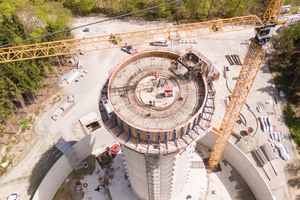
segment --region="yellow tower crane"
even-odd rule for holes
[[[240,30],[253,29],[257,30],[255,38],[250,39],[250,46],[241,70],[224,117],[215,143],[209,159],[209,165],[211,169],[216,168],[220,161],[231,133],[233,129],[252,85],[266,53],[262,46],[272,37],[284,0],[272,0],[261,18],[255,15],[244,16],[225,19],[221,19],[204,22],[179,25],[161,28],[150,29],[138,31],[121,33],[117,33],[119,42],[112,42],[112,35],[105,35],[93,37],[81,38],[42,43],[2,48],[0,50],[0,63],[10,62],[24,60],[63,55],[120,47],[124,44],[131,45],[135,45],[154,42],[162,38],[168,40],[172,40],[178,38],[188,38]]]
[[[112,35],[106,35],[91,37],[71,39],[51,42],[39,43],[27,45],[0,48],[0,63],[32,59],[55,56],[80,53],[80,52],[84,52],[114,48],[120,47],[127,42],[127,45],[136,45],[154,42],[162,38],[168,40],[172,40],[178,38],[187,38],[213,34],[241,30],[264,27],[262,20],[258,17],[254,15],[224,19],[214,20],[205,22],[186,24],[174,26],[137,31],[113,34],[113,35],[118,35],[118,40],[121,42],[112,42]]]
[[[223,119],[215,142],[209,159],[209,166],[211,170],[217,168],[222,156],[229,138],[240,114],[242,108],[248,95],[254,81],[261,65],[265,57],[266,51],[263,47],[264,44],[269,41],[273,34],[279,18],[281,8],[285,0],[271,0],[270,4],[264,13],[262,19],[264,26],[256,28],[256,34],[255,38],[250,38],[250,46],[242,67],[234,89],[233,91]]]

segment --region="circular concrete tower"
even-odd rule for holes
[[[101,99],[109,119],[115,122],[115,127],[110,130],[122,145],[127,172],[133,190],[139,198],[147,200],[180,200],[185,199],[183,193],[189,178],[191,156],[195,149],[195,143],[210,129],[210,122],[214,109],[213,97],[214,93],[208,81],[213,68],[209,60],[195,50],[187,49],[182,53],[166,50],[152,50],[136,53],[124,59],[114,70],[107,85],[107,98]]]

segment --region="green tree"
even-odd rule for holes
[[[270,67],[271,71],[275,74],[275,82],[277,87],[285,93],[288,103],[284,109],[284,112],[286,123],[289,128],[290,132],[296,143],[300,146],[300,119],[299,115],[300,107],[300,55],[299,51],[300,47],[300,24],[295,24],[282,31],[274,37],[272,41],[274,48],[274,52],[272,56],[269,60]]]
[[[6,44],[18,41],[18,40],[27,38],[24,27],[21,21],[15,13],[14,12],[11,16],[3,15],[2,16],[2,20],[0,26],[1,30],[0,35],[0,44]]]
[[[28,0],[1,0],[0,3],[0,12],[2,15],[3,17],[3,15],[7,16],[11,16],[16,10],[17,9],[22,9],[28,2]]]
[[[73,13],[74,14],[85,15],[89,14],[96,9],[96,4],[95,0],[62,0],[64,7],[69,8]]]
[[[1,76],[0,79],[0,123],[3,123],[6,119],[10,118],[13,107],[13,101],[17,101],[18,100],[20,96],[20,92],[15,84],[8,78],[4,76]]]
[[[51,33],[67,29],[69,28],[68,22],[69,20],[68,16],[62,14],[60,15],[59,15],[55,18],[50,18],[47,20],[47,24],[45,28],[46,29],[46,33]],[[53,41],[66,39],[71,37],[71,33],[72,32],[69,31],[65,32],[49,36],[45,39],[48,41]]]

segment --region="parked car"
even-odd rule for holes
[[[69,95],[68,98],[68,102],[74,102],[74,95]]]
[[[62,108],[58,108],[51,117],[52,120],[57,121],[58,117],[62,114],[64,110]]]
[[[51,118],[52,120],[57,121],[58,117],[58,115],[52,115]]]
[[[18,200],[20,195],[19,192],[14,192],[8,196],[7,199],[8,200]]]
[[[165,41],[156,41],[149,44],[152,46],[168,46],[169,45],[169,41],[167,40],[163,40]]]

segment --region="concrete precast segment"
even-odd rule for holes
[[[268,161],[265,155],[261,149],[260,148],[256,148],[255,150],[257,153],[259,157],[260,157],[264,164],[266,164]]]
[[[253,152],[257,160],[261,166],[264,166],[265,162],[264,162],[259,154],[255,149]]]
[[[269,143],[264,143],[266,144],[262,145],[262,149],[264,150],[265,154],[269,161],[276,159],[275,153],[274,152],[271,147]]]

